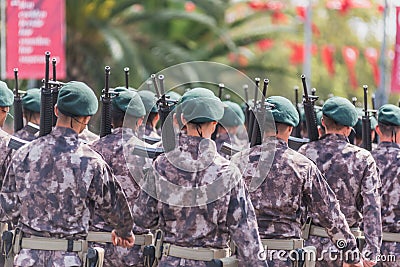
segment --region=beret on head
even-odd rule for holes
[[[8,87],[6,83],[2,81],[0,81],[0,106],[3,107],[8,107],[13,105],[14,97],[13,93]]]
[[[337,97],[335,96],[328,99],[324,104],[322,109],[323,115],[324,115],[333,120],[340,125],[353,127],[357,123],[358,117],[357,111],[353,104],[347,99],[342,97]]]
[[[223,117],[224,111],[224,105],[220,99],[214,95],[213,91],[203,88],[196,88],[189,91],[183,95],[180,102],[181,110],[183,116],[188,122],[197,123],[201,123],[215,121],[219,121]]]
[[[299,115],[295,107],[294,106],[287,98],[279,96],[271,96],[266,99],[266,102],[271,104],[275,106],[272,108],[271,112],[275,122],[286,124],[295,127],[298,125],[299,121]]]
[[[236,103],[229,101],[224,101],[225,106],[224,110],[224,114],[222,118],[219,122],[224,126],[229,127],[233,127],[238,126],[243,124],[245,120],[245,116],[241,107]]]
[[[113,91],[119,93],[119,92],[128,91],[132,91],[137,92],[137,90],[131,87],[128,88],[128,89],[124,86],[119,86],[115,88],[114,87]]]
[[[173,91],[170,91],[166,93],[166,96],[170,96],[169,97],[170,100],[179,101],[181,97],[181,95],[180,94]]]
[[[154,112],[158,112],[158,108],[156,102],[157,102],[157,98],[154,92],[152,92],[148,90],[140,90],[142,91],[138,91],[139,96],[140,96],[145,108],[146,112],[147,113]]]
[[[60,112],[65,115],[73,117],[76,116],[90,116],[94,115],[97,111],[98,107],[98,102],[97,98],[92,89],[83,82],[72,81],[67,83],[60,89],[58,98],[57,102],[57,106]]]
[[[22,98],[22,104],[24,109],[29,110],[33,112],[40,113],[41,95],[41,90],[37,88],[33,88],[26,91],[26,93]]]
[[[146,115],[146,112],[145,107],[143,103],[139,94],[133,91],[125,89],[125,91],[120,91],[118,96],[117,96],[112,99],[113,107],[118,109],[134,117],[140,118]]]
[[[378,122],[380,122],[384,124],[396,126],[400,126],[400,108],[394,105],[390,104],[384,104],[378,111]]]

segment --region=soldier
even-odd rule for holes
[[[348,143],[348,138],[352,127],[356,124],[358,117],[356,109],[348,99],[338,97],[332,97],[325,102],[322,109],[323,114],[322,123],[327,133],[319,140],[302,146],[298,151],[315,162],[340,201],[341,209],[354,233],[357,234],[363,225],[366,243],[362,254],[373,261],[363,265],[372,266],[379,253],[382,235],[380,207],[381,203],[379,193],[380,182],[375,161],[368,151]],[[320,231],[322,220],[313,216],[312,218],[311,235],[308,244],[316,246],[320,254],[322,250],[326,252],[323,261],[318,262],[317,266],[338,266],[340,259],[333,261],[328,257],[339,253],[324,233]]]
[[[86,145],[78,141],[78,135],[88,123],[92,115],[96,113],[98,105],[96,96],[88,86],[80,82],[69,82],[60,90],[55,112],[58,118],[55,129],[49,134],[33,141],[29,144],[19,149],[15,154],[6,175],[0,195],[0,220],[18,222],[17,226],[22,236],[22,240],[15,241],[16,246],[21,245],[21,250],[14,260],[14,266],[81,266],[82,262],[78,255],[84,246],[80,240],[85,239],[89,226],[89,220],[94,211],[106,219],[108,223],[115,228],[112,235],[113,243],[127,247],[132,246],[134,242],[134,237],[131,232],[133,221],[125,195],[106,163],[102,160],[100,156]]]
[[[357,108],[358,116],[358,120],[355,126],[354,127],[355,133],[354,144],[360,147],[362,147],[362,141],[363,143],[362,136],[362,118],[364,114],[363,110],[361,108]],[[376,133],[375,134],[375,129],[378,123],[375,117],[371,115],[370,118],[371,142],[372,141],[376,138],[375,137]],[[372,144],[373,148],[376,148],[376,144],[374,143]]]
[[[233,147],[243,149],[241,148],[246,148],[248,144],[247,140],[240,140],[237,136],[238,131],[239,127],[244,125],[245,116],[240,106],[236,103],[229,101],[222,101],[226,106],[224,109],[224,114],[223,118],[219,121],[220,125],[216,128],[218,132],[215,141],[217,150],[220,154],[220,150],[224,142],[225,143],[232,144]],[[226,155],[221,154],[225,157]]]
[[[26,93],[22,98],[23,114],[26,121],[26,125],[20,130],[13,135],[27,141],[31,141],[37,138],[38,136],[40,120],[40,105],[41,93],[40,89],[36,88],[28,89]]]
[[[289,257],[289,252],[301,247],[301,240],[299,247],[294,247],[295,242],[301,238],[301,222],[305,210],[319,218],[322,226],[326,229],[330,239],[335,244],[340,240],[344,240],[348,244],[343,251],[355,255],[359,254],[354,236],[352,234],[343,214],[339,208],[339,204],[334,193],[329,187],[316,165],[309,159],[288,147],[288,139],[292,131],[299,123],[299,115],[292,103],[286,98],[278,96],[271,96],[265,100],[275,107],[271,111],[276,126],[265,128],[264,140],[263,144],[237,154],[232,159],[242,172],[246,183],[251,191],[250,196],[256,212],[260,235],[264,244],[268,245],[268,249],[274,250],[274,242],[287,241],[286,256],[279,258],[276,250],[269,251],[268,260],[269,266],[293,266]],[[347,260],[348,263],[359,262],[358,258]],[[261,183],[254,183],[257,179]]]
[[[381,262],[381,266],[400,267],[400,227],[398,222],[400,221],[400,204],[399,200],[400,176],[400,164],[399,160],[400,156],[400,108],[394,105],[386,104],[379,109],[378,114],[378,125],[376,131],[380,138],[380,143],[376,149],[371,152],[377,164],[379,171],[382,184],[381,192],[382,202],[382,223],[383,237],[381,249],[381,254],[387,259],[389,255],[394,255],[398,257],[395,261]]]
[[[253,207],[246,191],[238,169],[216,152],[215,143],[210,139],[218,120],[223,117],[223,104],[209,89],[196,88],[183,95],[181,101],[182,121],[187,127],[187,135],[180,134],[177,148],[166,154],[161,155],[153,162],[153,169],[142,188],[147,191],[140,196],[139,205],[132,211],[137,217],[136,223],[143,227],[154,228],[158,227],[164,232],[163,255],[158,266],[223,266],[214,264],[219,262],[219,258],[229,257],[229,250],[227,244],[230,233],[238,248],[239,266],[267,266],[264,251],[260,240]],[[171,193],[174,184],[181,186],[183,191]],[[194,189],[188,192],[184,188]]]
[[[126,164],[123,144],[125,140],[129,139],[125,136],[130,135],[137,140],[133,143],[144,145],[136,136],[137,129],[141,124],[146,113],[145,108],[137,92],[125,90],[120,90],[119,95],[112,99],[112,122],[113,132],[94,142],[91,146],[94,150],[101,154],[113,171],[117,179],[126,193],[130,206],[133,207],[137,201],[141,189],[134,179],[141,179],[143,176],[143,168],[146,164],[150,164],[147,159],[136,156],[129,156],[129,161],[134,165],[134,169],[129,170]],[[104,266],[114,266],[118,267],[127,266],[143,266],[142,247],[144,244],[135,243],[135,246],[129,250],[125,250],[110,244],[105,245],[105,261]],[[93,230],[110,232],[112,229],[110,225],[105,224],[104,218],[97,216],[93,224]],[[133,230],[137,241],[140,235],[148,234],[148,230],[136,227]],[[131,118],[129,122],[124,124],[125,115]]]
[[[6,83],[0,80],[0,127],[3,127],[11,106],[13,105],[14,97],[12,91],[8,87]],[[0,162],[1,166],[0,173],[0,187],[1,187],[8,165],[11,159],[11,150],[8,150],[7,147],[10,139],[10,135],[4,131],[5,130],[0,129],[0,147],[3,152],[0,156]],[[10,153],[5,153],[6,150]]]
[[[158,113],[157,103],[157,99],[154,93],[150,91],[146,90],[142,90],[138,92],[141,98],[146,110],[146,112],[148,115],[146,122],[144,126],[144,135],[145,135],[152,138],[160,138],[160,136],[157,132],[156,128],[155,128],[160,117]]]

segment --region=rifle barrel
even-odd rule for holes
[[[364,114],[367,118],[368,116],[368,87],[367,85],[363,85],[364,95]]]
[[[56,81],[57,80],[56,75],[56,66],[57,62],[56,58],[53,58],[52,60],[53,74],[53,81]]]
[[[248,105],[249,98],[248,95],[248,86],[246,83],[244,86],[243,84],[243,88],[245,95],[246,106],[247,105]]]
[[[18,93],[19,88],[18,81],[18,68],[14,68],[13,71],[14,71],[15,87],[15,96],[19,96],[19,91]]]
[[[49,79],[50,59],[50,55],[52,54],[48,51],[46,51],[45,54],[45,60],[46,64],[45,73],[45,86],[47,86]]]
[[[129,69],[130,71],[129,67],[125,67],[124,69],[125,75],[125,84],[127,90],[129,87]]]
[[[156,93],[159,98],[161,97],[161,96],[157,83],[156,79],[156,75],[155,74],[151,74],[151,76],[150,76],[152,80],[154,88],[155,88]]]
[[[164,82],[164,75],[160,74],[158,77],[158,78],[160,85],[159,89],[160,91],[160,96],[164,96],[165,95]]]

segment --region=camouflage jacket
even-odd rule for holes
[[[234,134],[228,134],[227,132],[225,133],[219,133],[217,136],[215,141],[217,150],[220,153],[221,148],[224,143],[230,144],[234,147],[232,148],[240,149],[244,149],[248,147],[248,142],[241,140]],[[224,156],[226,155],[221,154]]]
[[[371,154],[366,150],[348,143],[347,139],[344,135],[332,134],[324,135],[320,140],[304,145],[298,150],[316,163],[318,167],[326,178],[328,183],[336,195],[339,200],[341,210],[345,216],[350,227],[361,227],[364,231],[366,241],[366,245],[363,251],[371,253],[371,258],[375,258],[379,253],[379,249],[381,244],[382,231],[381,222],[381,199],[379,194],[380,182],[376,164]],[[315,218],[314,223],[320,224],[318,218]]]
[[[32,127],[27,124],[21,129],[18,132],[14,133],[14,136],[27,141],[31,141],[37,138],[38,136],[38,131],[36,134],[32,132]]]
[[[280,139],[269,138],[263,144],[237,154],[232,159],[242,172],[246,183],[249,187],[251,199],[255,209],[261,237],[267,239],[300,238],[302,221],[305,209],[319,219],[321,226],[325,227],[331,239],[335,244],[339,240],[347,240],[347,250],[357,251],[356,241],[352,234],[344,216],[340,210],[338,201],[335,195],[314,163],[304,156],[289,148],[286,142]]]
[[[399,199],[400,185],[400,145],[395,143],[385,142],[381,142],[378,146],[372,153],[380,172],[380,177],[382,184],[381,192],[382,204],[381,202],[382,207],[381,211],[382,217],[382,230],[386,232],[396,233],[400,233],[400,203]]]
[[[0,162],[1,166],[0,167],[0,189],[3,182],[8,166],[11,160],[11,156],[12,150],[8,149],[8,144],[10,140],[11,136],[7,133],[1,129],[0,130],[0,149],[4,152],[0,154]]]
[[[220,156],[216,152],[215,144],[212,140],[199,137],[180,135],[178,147],[172,151],[159,156],[153,163],[153,168],[142,187],[147,192],[140,196],[139,205],[133,209],[133,214],[141,219],[135,222],[143,227],[154,228],[159,227],[164,233],[164,242],[186,247],[200,247],[227,248],[227,244],[230,234],[238,248],[238,257],[240,261],[240,266],[267,266],[265,260],[258,256],[264,252],[259,235],[254,210],[238,169],[227,160]],[[180,259],[168,257],[162,260],[160,266],[176,266],[183,263]],[[205,263],[183,260],[185,266],[205,266]],[[163,260],[169,263],[164,265]]]
[[[148,124],[145,125],[144,133],[146,136],[154,138],[161,138],[161,137],[157,131],[156,128],[155,128]]]
[[[35,140],[19,149],[15,154],[8,169],[0,195],[0,221],[18,221],[18,225],[24,233],[38,236],[64,238],[68,237],[79,238],[86,236],[89,226],[90,216],[94,210],[102,216],[115,228],[120,236],[125,237],[131,232],[133,221],[126,197],[111,171],[107,165],[96,152],[78,141],[78,135],[70,128],[56,127],[51,133]]]
[[[93,133],[86,128],[79,134],[79,139],[83,141],[88,144],[90,144],[98,140],[99,140],[99,136]]]
[[[104,159],[111,168],[115,176],[121,185],[126,194],[130,207],[133,207],[137,201],[140,193],[140,188],[135,179],[143,179],[145,169],[151,165],[151,160],[149,159],[133,155],[125,156],[130,145],[134,143],[133,139],[136,139],[137,144],[142,145],[144,143],[132,135],[130,130],[121,127],[116,129],[110,134],[105,136],[94,142],[91,146],[95,151],[102,155]],[[106,221],[98,216],[93,223],[96,228],[109,231],[111,228],[103,223]],[[139,227],[134,227],[134,233],[137,234],[147,233],[148,231]],[[128,165],[125,160],[128,159],[130,163],[128,169]],[[124,142],[130,139],[130,143]]]

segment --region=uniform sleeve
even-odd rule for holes
[[[381,208],[381,199],[379,191],[381,186],[381,184],[376,164],[372,156],[369,156],[367,160],[367,168],[365,169],[363,178],[361,186],[361,194],[363,206],[362,208],[363,214],[363,219],[364,233],[366,244],[363,250],[363,253],[372,260],[376,259],[379,253],[382,240],[382,231]]]
[[[9,222],[11,221],[15,223],[17,222],[20,214],[19,212],[21,203],[20,203],[16,187],[16,183],[15,168],[13,164],[11,164],[6,172],[0,194],[0,222]]]
[[[151,196],[155,196],[155,175],[154,171],[150,170],[144,175],[144,184],[142,185],[140,195],[132,209],[133,216],[135,219],[135,223],[136,225],[145,229],[154,229],[158,226],[159,216],[157,207],[159,202]]]
[[[227,217],[227,224],[230,230],[230,234],[238,249],[238,254],[239,266],[268,266],[265,259],[266,255],[259,235],[257,222],[254,209],[242,179],[239,179],[238,185],[231,190],[230,198]]]
[[[343,213],[341,212],[339,204],[334,193],[323,176],[315,165],[312,165],[308,170],[307,177],[304,187],[303,199],[309,211],[310,215],[317,218],[320,222],[321,226],[325,228],[333,244],[340,249],[337,245],[340,240],[344,240],[347,245],[343,250],[345,252],[349,251],[350,254],[345,255],[359,255],[359,251],[357,247],[356,241],[350,230],[348,223]],[[350,258],[344,259],[347,263],[358,262],[358,256],[353,259]]]
[[[130,236],[131,231],[134,223],[128,202],[124,193],[119,183],[115,178],[110,169],[106,164],[101,164],[90,185],[88,195],[90,200],[94,201],[96,212],[107,221],[110,225],[114,227],[118,235],[124,238]]]

